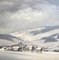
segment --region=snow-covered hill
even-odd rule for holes
[[[58,47],[59,49],[59,26],[51,26],[47,27],[43,27],[35,29],[25,31],[13,33],[11,33],[11,35],[22,39],[23,40],[27,42],[31,42],[29,43],[41,46],[46,46],[53,49],[54,48]]]
[[[9,34],[0,34],[0,46],[9,46],[15,44],[19,42],[20,42],[24,41],[22,40],[21,39],[16,37]]]
[[[2,45],[7,44],[5,45],[16,43],[23,42],[30,45],[33,44],[41,46],[45,47],[44,46],[48,47],[52,49],[57,48],[59,48],[59,26],[50,26],[48,27],[47,25],[46,27],[42,27],[35,29],[28,30],[24,31],[18,32],[7,34],[0,34],[0,45]]]

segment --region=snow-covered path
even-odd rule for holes
[[[53,52],[49,52],[37,53],[33,52],[35,53],[27,52],[14,52],[4,51],[0,51],[0,60],[59,60],[59,53]]]

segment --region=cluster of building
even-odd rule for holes
[[[11,46],[6,46],[4,47],[4,51],[21,51],[19,52],[26,51],[37,52],[41,52],[42,54],[43,48],[41,47],[39,47],[35,45],[29,46],[25,44],[25,45],[22,43],[18,43],[20,44],[16,44]]]

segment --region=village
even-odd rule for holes
[[[16,51],[21,52],[25,51],[30,52],[28,51],[33,52],[38,52],[42,53],[42,51],[48,51],[47,48],[43,47],[40,47],[36,45],[33,45],[29,46],[25,44],[25,46],[21,41],[21,43],[10,46],[5,46],[0,48],[1,49],[3,49],[5,51]]]

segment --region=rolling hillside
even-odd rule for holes
[[[33,44],[31,45],[35,44],[33,45],[44,46],[49,47],[51,49],[59,48],[59,26],[50,26],[48,27],[47,25],[46,27],[42,27],[35,29],[28,30],[24,31],[18,32],[7,34],[0,34],[0,45],[9,45],[17,43],[22,42],[29,45]]]

